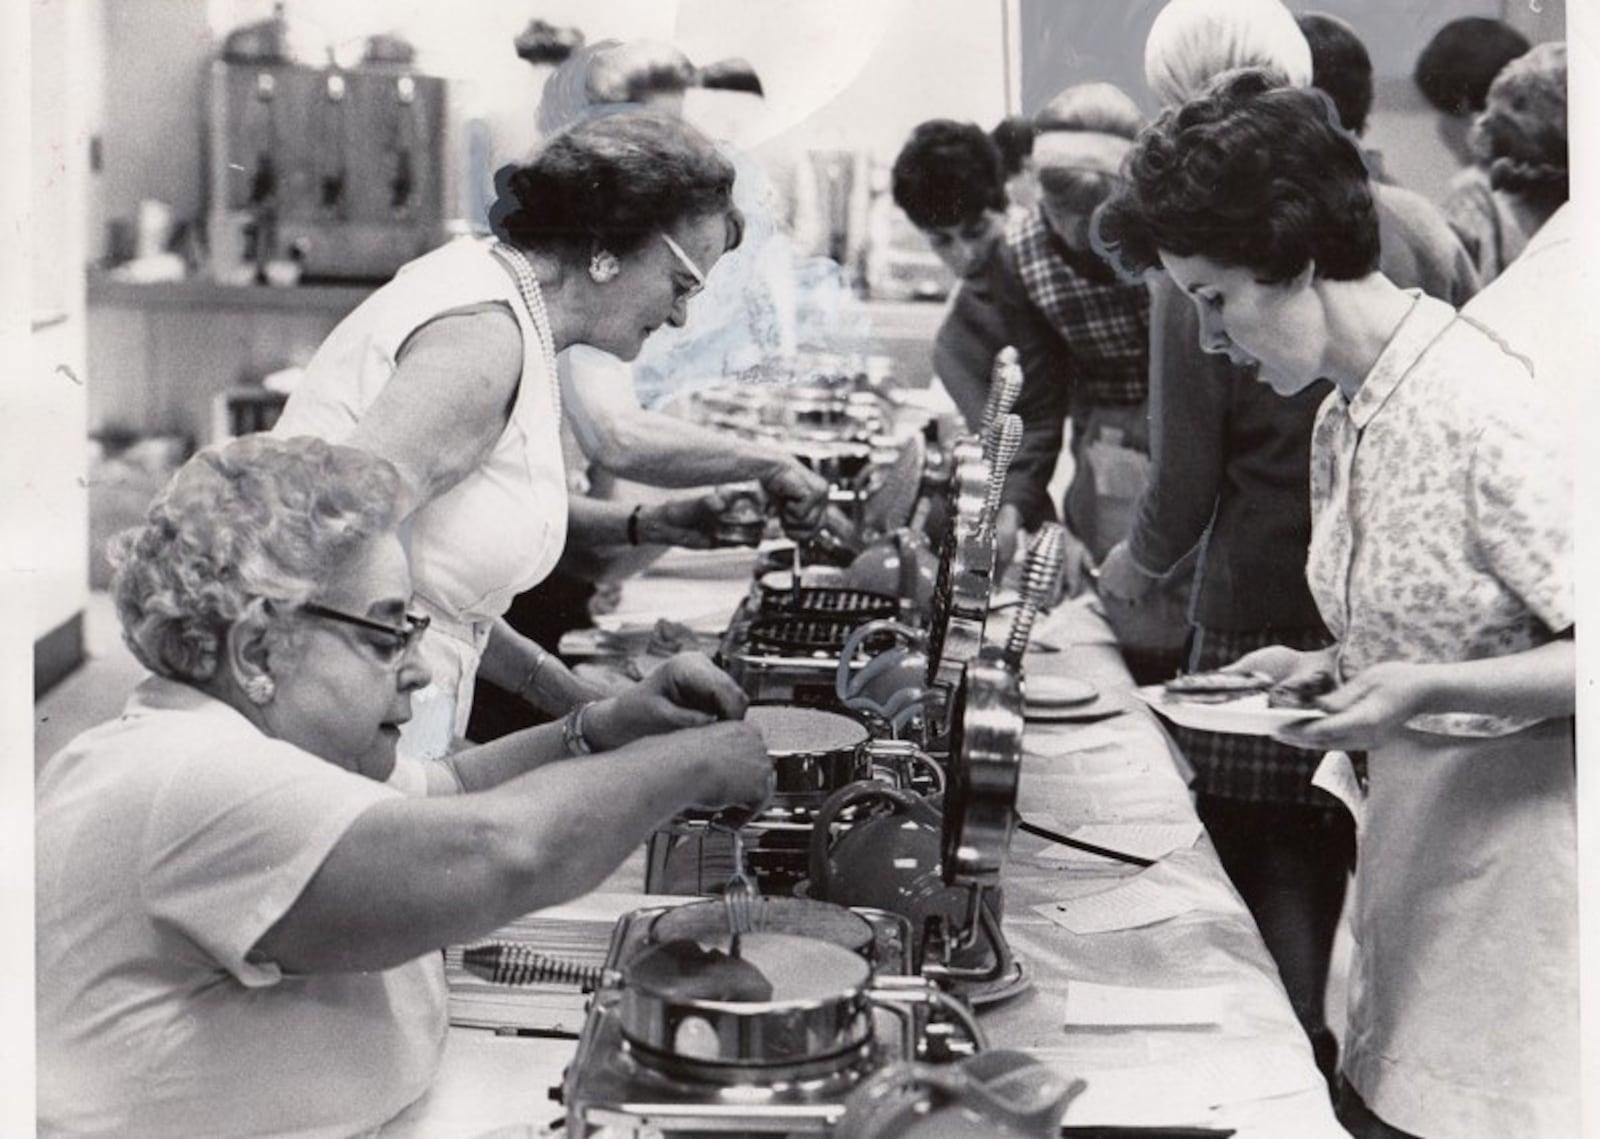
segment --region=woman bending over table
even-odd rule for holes
[[[1348,1024],[1340,1114],[1356,1136],[1432,1136],[1466,1139],[1575,1135],[1578,1124],[1577,921],[1574,761],[1575,662],[1570,470],[1562,411],[1500,340],[1444,303],[1397,286],[1378,270],[1378,223],[1360,150],[1320,92],[1278,88],[1261,72],[1241,71],[1161,118],[1129,156],[1126,186],[1099,218],[1100,237],[1130,270],[1163,269],[1196,306],[1206,350],[1258,363],[1260,380],[1287,398],[1323,377],[1335,384],[1317,416],[1311,455],[1313,526],[1306,575],[1335,645],[1318,653],[1269,646],[1236,663],[1292,682],[1324,669],[1339,685],[1319,702],[1328,715],[1282,731],[1282,738],[1312,750],[1367,749],[1370,781],[1358,843]]]
[[[442,946],[480,937],[516,916],[589,892],[661,823],[688,806],[759,805],[771,791],[772,770],[757,732],[742,721],[743,694],[702,656],[679,656],[625,694],[586,706],[581,714],[425,765],[396,757],[397,737],[429,675],[417,646],[427,618],[414,612],[413,580],[397,529],[410,490],[393,466],[365,451],[312,439],[250,436],[198,455],[177,473],[142,525],[119,538],[113,591],[127,644],[154,674],[138,687],[119,718],[81,735],[47,763],[36,782],[38,1103],[41,1135],[344,1137],[377,1127],[425,1092],[440,1060],[447,1022]]]
[[[433,683],[415,696],[416,717],[402,735],[405,755],[441,757],[464,736],[476,672],[548,712],[560,713],[596,692],[502,619],[511,599],[548,576],[567,542],[569,513],[555,354],[571,345],[585,343],[630,360],[655,328],[684,323],[687,304],[721,255],[740,241],[743,220],[731,200],[734,168],[705,137],[676,117],[638,111],[585,121],[547,141],[525,165],[501,170],[492,218],[498,238],[454,241],[410,263],[334,329],[316,354],[274,431],[281,436],[312,434],[366,448],[394,463],[406,480],[409,550],[419,606],[433,620],[420,649]],[[572,537],[589,545],[707,544],[721,500],[711,495],[646,505],[575,499],[571,511]]]

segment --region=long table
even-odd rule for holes
[[[1018,806],[1021,817],[1048,829],[1067,832],[1088,824],[1112,824],[1129,840],[1171,827],[1192,829],[1197,837],[1147,868],[1075,854],[1045,839],[1018,833],[1004,871],[1004,932],[1026,971],[1026,990],[978,1010],[992,1047],[1022,1049],[1088,1085],[1067,1111],[1065,1124],[1186,1124],[1233,1130],[1239,1139],[1341,1136],[1321,1077],[1259,934],[1198,824],[1184,778],[1183,761],[1157,720],[1137,699],[1107,627],[1089,607],[1079,602],[1063,605],[1036,624],[1025,675],[1074,677],[1092,682],[1119,714],[1090,723],[1034,723],[1027,726]],[[481,1029],[451,1028],[441,1073],[429,1094],[381,1130],[385,1139],[505,1139],[546,1134],[563,1110],[547,1097],[575,1050],[574,1041],[501,1035]],[[674,555],[628,585],[617,621],[633,623],[667,613],[688,624],[725,622],[750,579],[727,555]],[[1078,933],[1034,908],[1104,893],[1100,925],[1130,923],[1135,927]],[[618,892],[643,889],[642,855],[613,876],[592,903],[603,908]]]

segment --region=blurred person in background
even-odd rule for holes
[[[1437,133],[1463,168],[1451,180],[1444,206],[1445,216],[1471,255],[1482,284],[1492,279],[1510,258],[1500,258],[1494,235],[1500,223],[1487,168],[1471,141],[1474,118],[1484,110],[1491,84],[1505,65],[1527,52],[1531,45],[1525,36],[1502,20],[1477,16],[1454,19],[1441,27],[1418,55],[1412,78],[1427,101],[1440,113]]]
[[[1000,253],[1005,272],[997,276],[1001,309],[1024,372],[1024,388],[1013,410],[1023,418],[1025,436],[1009,471],[997,525],[1003,561],[1017,545],[1018,535],[1058,516],[1048,488],[1062,451],[1064,420],[1070,418],[1072,475],[1060,513],[1067,530],[1066,587],[1074,595],[1088,586],[1088,572],[1127,532],[1148,471],[1149,292],[1143,284],[1124,281],[1093,251],[1089,229],[1091,214],[1117,184],[1121,163],[1146,121],[1130,97],[1109,83],[1072,86],[1051,99],[1035,116],[1034,164],[1041,195],[1038,206],[1007,221]],[[1187,577],[1177,573],[1156,597],[1136,607],[1107,607],[1126,663],[1139,684],[1163,679],[1179,669],[1186,636]]]
[[[425,765],[397,755],[400,730],[430,678],[418,644],[425,631],[400,533],[414,491],[391,464],[365,450],[309,439],[252,434],[194,456],[171,480],[140,525],[115,540],[113,596],[126,643],[149,671],[117,719],[81,734],[40,769],[35,796],[39,1134],[211,1139],[220,1135],[319,1136],[369,1134],[428,1090],[444,1051],[448,1014],[442,947],[478,939],[514,918],[592,891],[656,828],[687,806],[758,805],[771,794],[771,767],[736,686],[701,656],[677,656],[627,693],[586,706],[571,719]]]
[[[1009,115],[988,132],[1001,157],[1008,203],[1019,209],[1031,209],[1038,201],[1038,189],[1031,160],[1035,130],[1033,120],[1023,115]]]
[[[1203,348],[1199,315],[1166,273],[1152,275],[1150,375],[1152,472],[1129,537],[1112,549],[1099,569],[1098,592],[1113,604],[1139,604],[1197,547],[1188,670],[1214,670],[1268,644],[1318,650],[1331,640],[1306,580],[1305,563],[1311,533],[1309,455],[1315,414],[1331,387],[1318,381],[1283,399],[1258,381],[1256,363],[1246,355]],[[1337,1067],[1337,1042],[1326,1025],[1324,1003],[1330,956],[1355,848],[1350,813],[1310,783],[1316,761],[1304,751],[1267,738],[1203,732],[1174,726],[1173,735],[1195,770],[1195,802],[1225,868],[1251,909],[1330,1085]],[[1159,13],[1146,43],[1145,66],[1151,89],[1170,107],[1199,95],[1217,75],[1242,67],[1262,67],[1294,87],[1309,86],[1314,69],[1310,49],[1292,14],[1277,0],[1172,0]],[[1374,184],[1382,265],[1392,279],[1458,305],[1477,288],[1471,265],[1442,217],[1415,194]]]
[[[1594,293],[1585,278],[1592,272],[1592,259],[1582,256],[1576,205],[1567,198],[1565,130],[1556,142],[1554,124],[1558,117],[1549,104],[1556,74],[1565,70],[1565,44],[1542,44],[1506,68],[1493,87],[1483,120],[1491,120],[1498,140],[1493,145],[1504,152],[1493,168],[1505,184],[1495,192],[1525,196],[1516,186],[1526,184],[1534,199],[1523,206],[1531,212],[1560,202],[1509,266],[1463,308],[1463,314],[1490,328],[1528,361],[1536,382],[1554,385],[1569,407],[1580,407],[1591,384],[1600,345],[1590,300]],[[1533,97],[1524,104],[1508,98],[1504,112],[1496,108],[1501,98],[1526,84],[1544,87],[1544,98]],[[1542,107],[1531,131],[1519,129],[1523,110]],[[1535,160],[1510,156],[1542,143],[1543,153]]]
[[[1319,651],[1268,645],[1230,664],[1294,686],[1319,677],[1335,685],[1314,703],[1325,715],[1280,727],[1279,737],[1337,764],[1358,748],[1368,757],[1350,922],[1353,947],[1338,1116],[1357,1139],[1565,1139],[1579,1128],[1578,915],[1574,714],[1576,702],[1571,447],[1575,433],[1561,406],[1502,341],[1443,302],[1397,284],[1382,271],[1377,203],[1361,153],[1319,92],[1280,87],[1275,76],[1252,70],[1223,76],[1211,90],[1166,114],[1142,138],[1128,165],[1127,188],[1107,205],[1099,232],[1126,268],[1139,272],[1160,264],[1195,309],[1206,350],[1256,362],[1259,385],[1282,399],[1333,382],[1316,417],[1309,469],[1313,522],[1306,575],[1335,642]]]
[[[1296,21],[1311,51],[1313,75],[1311,84],[1332,98],[1342,126],[1356,137],[1364,140],[1368,118],[1374,101],[1373,68],[1367,47],[1351,25],[1339,18],[1324,13],[1313,12],[1297,15]],[[1363,153],[1373,179],[1387,182],[1380,153],[1363,142]]]
[[[999,271],[998,248],[1007,208],[1004,165],[1000,152],[986,132],[975,124],[939,119],[918,124],[898,154],[891,170],[892,199],[928,242],[933,252],[957,279],[933,345],[933,371],[971,430],[979,429],[996,354],[1010,342],[995,295],[994,278]]]
[[[1485,283],[1496,279],[1524,250],[1532,238],[1569,197],[1569,157],[1567,123],[1567,50],[1564,41],[1540,44],[1506,65],[1497,75],[1472,126],[1470,141],[1480,169],[1487,170],[1487,197],[1480,179],[1467,183],[1477,207],[1456,214],[1456,225]]]
[[[432,680],[413,700],[415,714],[401,734],[405,754],[438,759],[464,737],[478,671],[547,712],[560,714],[597,691],[502,618],[513,597],[549,575],[566,545],[570,512],[573,538],[586,544],[708,544],[723,504],[715,494],[637,506],[568,498],[556,355],[583,342],[631,359],[655,328],[685,321],[687,304],[721,256],[741,239],[742,217],[732,202],[733,168],[704,136],[674,117],[639,112],[584,122],[544,143],[526,163],[502,169],[491,219],[498,237],[454,241],[406,265],[334,329],[319,348],[274,429],[280,435],[313,434],[369,449],[399,467],[411,496],[406,510],[418,601],[433,621],[420,648]]]

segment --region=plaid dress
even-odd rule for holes
[[[1341,810],[1327,794],[1311,785],[1311,778],[1322,757],[1321,753],[1288,746],[1266,737],[1204,732],[1170,724],[1172,735],[1196,771],[1192,787],[1198,793],[1257,803],[1299,804]],[[1232,663],[1244,654],[1276,644],[1303,650],[1321,649],[1331,643],[1331,637],[1322,628],[1226,631],[1194,626],[1188,665],[1190,671],[1208,671]]]

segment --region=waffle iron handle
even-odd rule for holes
[[[938,761],[909,741],[880,739],[868,742],[868,755],[872,765],[874,777],[881,771],[889,778],[885,780],[902,789],[914,789],[913,773],[919,766],[929,773],[933,789],[932,794],[942,794],[945,787],[945,773]]]
[[[921,1008],[942,1013],[961,1028],[977,1052],[982,1052],[988,1048],[987,1037],[971,1008],[965,1001],[943,990],[925,976],[875,975],[869,983],[867,993],[874,1005],[902,1018],[902,1023],[907,1026],[909,1038],[914,1041],[916,1033],[915,1025],[916,1009]]]
[[[857,652],[869,637],[883,633],[892,633],[912,649],[924,648],[925,637],[922,632],[893,619],[885,618],[864,623],[851,633],[841,650],[836,671],[835,693],[841,704],[851,707],[851,701],[858,697],[864,684],[878,673],[900,662],[904,655],[904,650],[896,649],[881,654],[867,665],[860,676],[853,676],[851,667]],[[868,708],[881,713],[882,709]]]

